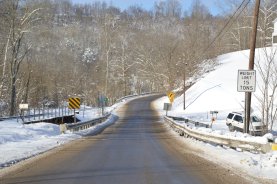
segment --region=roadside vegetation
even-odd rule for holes
[[[49,104],[54,107],[62,105],[69,96],[80,96],[84,104],[93,106],[97,105],[99,95],[103,95],[108,98],[110,104],[122,96],[147,92],[165,92],[182,86],[184,72],[187,77],[192,76],[203,70],[202,63],[209,61],[214,67],[213,58],[224,53],[247,49],[249,46],[253,5],[251,1],[224,0],[218,2],[218,6],[228,7],[219,15],[214,15],[198,0],[194,0],[189,11],[184,11],[179,0],[167,0],[154,2],[152,10],[146,10],[138,6],[132,6],[125,10],[121,10],[113,5],[103,2],[93,2],[89,4],[74,4],[68,0],[0,0],[0,107],[1,115],[13,115],[17,113],[19,103],[28,103],[30,107],[39,107]],[[273,31],[273,21],[277,16],[276,12],[277,6],[275,0],[263,0],[261,6],[257,47],[271,46],[271,35]],[[270,101],[261,99],[268,111],[272,111]],[[265,85],[263,89],[267,90],[269,86]],[[265,84],[269,80],[265,77]]]

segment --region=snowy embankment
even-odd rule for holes
[[[186,91],[186,111],[183,110],[183,95],[177,97],[172,105],[172,110],[168,112],[169,116],[183,117],[211,125],[211,120],[212,116],[209,111],[218,111],[216,121],[212,124],[212,128],[195,127],[191,126],[192,129],[201,133],[224,137],[240,140],[261,143],[267,143],[267,136],[277,135],[277,121],[274,125],[272,134],[261,137],[256,137],[239,132],[231,132],[229,131],[225,121],[228,113],[234,111],[242,112],[244,105],[244,93],[237,92],[237,74],[239,69],[247,69],[249,58],[249,50],[220,55],[217,59],[218,64],[213,71],[202,76],[191,88]],[[188,143],[189,143],[194,147],[203,151],[198,153],[199,155],[222,165],[230,166],[237,169],[241,169],[253,176],[273,179],[277,179],[277,152],[275,151],[265,154],[258,154],[225,148],[218,146],[190,139],[183,139]],[[260,63],[262,65],[267,61],[269,56],[277,63],[277,56],[272,55],[276,52],[276,48],[265,48],[261,49],[257,49],[255,61]],[[260,114],[260,104],[258,100],[262,93],[261,89],[263,85],[259,71],[257,71],[257,89],[252,96],[252,107],[255,114]],[[164,97],[154,102],[157,109],[159,109],[161,114],[165,115],[165,112],[162,110],[164,102],[169,103],[168,97]],[[277,104],[276,100],[273,104]]]
[[[115,119],[114,112],[113,115],[106,121],[102,123],[88,129],[74,133],[68,131],[66,134],[61,134],[60,130],[58,125],[43,122],[34,124],[23,125],[21,120],[17,121],[16,119],[10,120],[0,121],[0,169],[4,168],[26,159],[42,153],[69,142],[80,138],[83,136],[97,132],[102,128],[114,123]],[[82,121],[87,121],[101,116],[101,109],[95,108],[86,107],[84,113],[80,109],[80,114],[76,117]],[[123,105],[126,101],[115,104],[111,107],[105,108],[105,112],[112,112],[119,106]]]

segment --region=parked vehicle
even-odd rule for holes
[[[226,124],[229,128],[230,131],[234,131],[236,130],[242,132],[243,132],[244,126],[244,115],[241,113],[235,112],[231,112],[233,113],[229,113],[226,119]],[[265,126],[261,121],[261,119],[254,115],[251,115],[250,117],[250,121],[249,130],[251,134],[256,135],[262,135],[266,127]]]

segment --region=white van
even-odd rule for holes
[[[226,124],[229,128],[230,131],[234,131],[236,130],[242,132],[243,132],[244,126],[244,117],[242,113],[234,112],[230,113],[229,113],[226,119]],[[256,116],[250,116],[250,122],[249,129],[251,134],[258,135],[262,135],[263,133],[266,129],[265,125],[262,124],[261,119]]]

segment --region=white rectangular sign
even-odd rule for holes
[[[256,71],[254,70],[238,70],[237,87],[237,91],[240,92],[255,92],[256,88]]]
[[[171,103],[164,103],[164,107],[163,110],[170,111],[172,106]]]
[[[28,108],[28,104],[19,104],[19,109],[23,110],[27,110]]]

